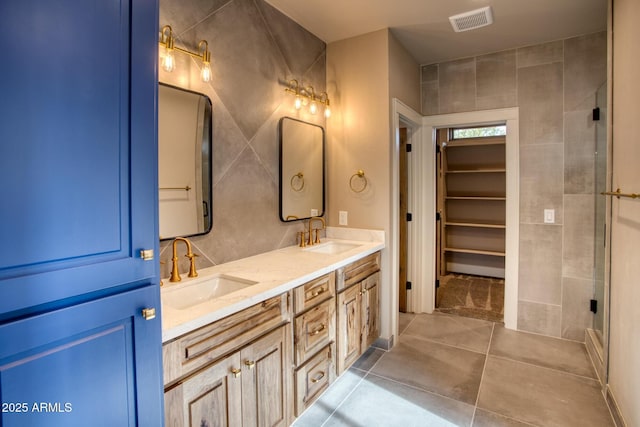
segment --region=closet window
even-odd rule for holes
[[[497,125],[495,126],[472,127],[466,128],[461,128],[453,129],[453,139],[481,138],[485,137],[504,136],[506,135],[506,125]]]

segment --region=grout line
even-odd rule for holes
[[[489,348],[491,344],[493,337],[495,329],[495,322],[492,328],[491,335],[489,341],[489,346],[487,346],[487,351],[485,354],[485,360],[478,389],[474,410],[471,422],[471,426],[474,423],[481,391],[483,382],[485,376],[486,368],[489,356]]]
[[[358,387],[364,380],[368,374],[367,372],[353,387],[350,391],[335,407],[335,408],[323,423],[322,423],[320,427],[324,426],[333,416],[344,403],[355,391]],[[344,372],[348,372],[348,370]]]
[[[583,375],[577,374],[571,372],[565,371],[555,368],[539,365],[532,363],[510,358],[505,356],[500,356],[491,354],[491,357],[502,360],[509,361],[521,364],[539,368],[555,372],[560,374],[564,374],[569,376],[583,379],[593,381],[600,384],[599,380],[596,378],[588,377]]]
[[[449,400],[469,406],[473,406],[473,405],[442,394],[438,393],[434,391],[423,388],[410,384],[408,384],[386,376],[374,373],[368,373],[367,377],[368,376],[374,376],[402,386],[440,397]]]
[[[537,427],[539,427],[534,424],[531,424],[525,421],[505,415],[500,413],[482,408],[480,409],[484,411],[498,416],[506,419],[514,421],[520,424],[522,424],[526,426]],[[474,419],[475,417],[475,412],[474,414]]]
[[[432,339],[427,338],[417,335],[408,335],[404,337],[406,338],[410,337],[412,338],[437,344],[457,349],[472,352],[478,354],[486,355],[487,353],[485,352],[464,347],[457,345],[446,343]],[[493,330],[494,325],[491,329]]]

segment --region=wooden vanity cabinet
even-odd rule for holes
[[[379,284],[380,254],[376,252],[337,271],[339,292],[337,298],[337,375],[341,374],[363,354],[369,346],[373,344],[379,336]]]
[[[335,359],[336,320],[335,309],[335,273],[333,272],[305,284],[293,290],[294,300],[294,340],[295,413],[298,417],[336,378]]]
[[[174,373],[181,370],[179,378],[165,382],[165,423],[166,427],[199,426],[288,426],[293,418],[292,404],[293,400],[291,329],[290,317],[288,308],[289,294],[285,293],[239,312],[183,336],[165,345],[165,372]]]

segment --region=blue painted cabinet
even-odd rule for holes
[[[0,2],[0,39],[5,41],[0,68],[0,393],[2,404],[0,425],[111,425],[162,425],[161,331],[157,260],[143,260],[141,250],[158,251],[157,222],[157,0],[24,0]],[[51,404],[40,414],[30,405],[28,413],[18,413],[15,404]],[[141,309],[154,307],[157,311],[156,319],[144,320]],[[65,411],[64,403],[69,403],[73,411]]]

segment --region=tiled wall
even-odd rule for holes
[[[422,114],[429,115],[518,106],[520,113],[520,245],[518,329],[580,341],[584,341],[584,330],[593,323],[588,301],[593,297],[594,215],[594,175],[595,126],[591,118],[597,90],[606,80],[607,44],[605,31],[569,39],[422,67]],[[556,224],[543,224],[543,209],[555,209]]]
[[[197,263],[200,268],[230,261],[294,244],[297,231],[303,226],[298,222],[286,225],[279,220],[278,200],[279,170],[277,124],[281,116],[290,116],[325,126],[323,115],[313,116],[293,110],[293,97],[284,92],[285,82],[293,78],[313,86],[317,92],[325,91],[326,47],[324,43],[262,0],[160,0],[160,26],[170,24],[180,41],[193,50],[200,39],[207,39],[211,52],[213,79],[207,84],[200,82],[196,63],[184,55],[177,54],[178,68],[172,73],[160,72],[160,81],[204,93],[211,98],[213,106],[213,228],[209,234],[191,238],[198,256]],[[171,267],[171,249],[167,242],[162,242],[161,277],[168,277]],[[181,272],[189,268],[182,263]],[[180,246],[180,259],[185,249]]]

